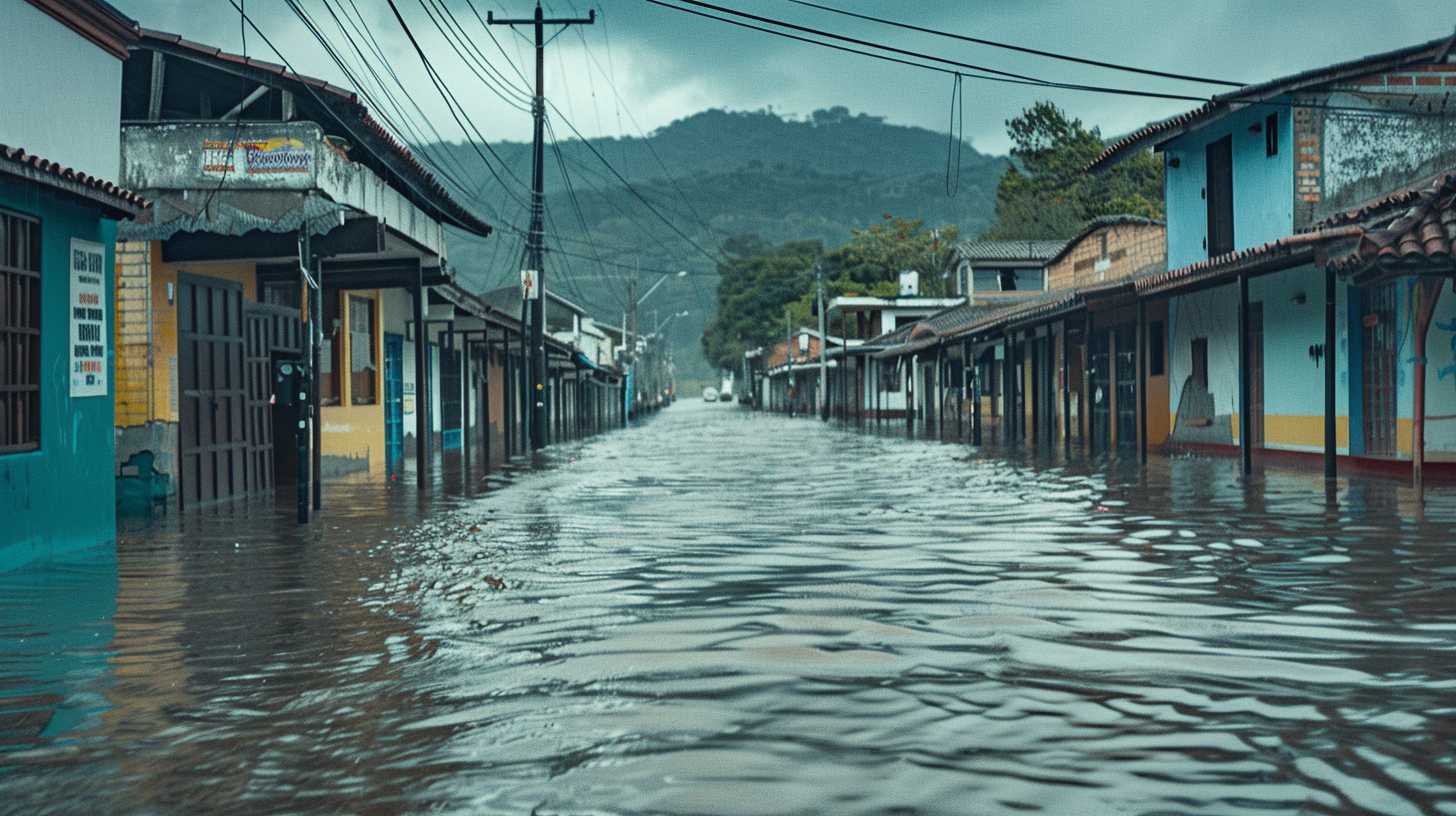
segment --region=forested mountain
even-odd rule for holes
[[[883,119],[833,107],[800,120],[768,112],[703,111],[639,138],[573,139],[560,122],[552,124],[559,143],[546,153],[548,244],[559,250],[547,264],[548,285],[581,302],[600,318],[618,321],[626,302],[626,277],[640,263],[639,293],[661,277],[655,270],[688,270],[690,277],[665,284],[643,307],[642,328],[651,329],[653,308],[663,315],[690,309],[689,316],[670,324],[680,372],[688,377],[706,373],[698,339],[713,312],[719,247],[730,237],[752,234],[770,242],[816,240],[833,247],[849,239],[851,229],[881,221],[886,214],[959,227],[961,235],[974,236],[992,225],[997,184],[1008,162],[963,145],[954,196],[947,196],[947,136],[927,129],[887,124]],[[489,288],[511,280],[519,268],[523,243],[519,234],[504,226],[484,241],[453,240],[452,262],[471,285]],[[495,205],[494,223],[526,227],[525,188],[510,197],[490,178],[472,144],[453,144],[430,148],[483,186],[470,193]],[[495,143],[492,148],[523,182],[529,180],[529,144]]]

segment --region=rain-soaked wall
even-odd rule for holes
[[[1324,273],[1310,265],[1250,280],[1250,303],[1263,305],[1264,447],[1317,453],[1323,449],[1323,378],[1327,355],[1317,363],[1310,348],[1324,343]],[[1170,412],[1174,442],[1238,445],[1238,291],[1236,283],[1169,299]],[[1426,451],[1456,454],[1456,297],[1446,286],[1428,337]],[[1337,284],[1336,434],[1339,453],[1363,454],[1361,412],[1362,393],[1359,324],[1363,313],[1351,315],[1351,289],[1342,280]],[[1397,452],[1410,456],[1413,407],[1413,281],[1397,282]],[[1208,388],[1205,393],[1191,382],[1193,340],[1207,340]],[[1350,327],[1356,325],[1353,360]],[[1351,448],[1352,423],[1356,441]]]
[[[0,208],[39,220],[41,281],[40,338],[40,436],[39,449],[0,455],[0,570],[12,569],[33,560],[115,544],[115,518],[113,368],[110,352],[106,363],[107,383],[104,393],[92,396],[72,396],[70,370],[72,240],[79,240],[101,244],[103,292],[111,292],[114,282],[112,262],[115,225],[91,210],[29,183],[0,182]],[[110,351],[109,325],[103,333]]]

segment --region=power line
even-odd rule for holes
[[[472,147],[491,173],[512,198],[516,198],[514,191],[510,190],[493,165],[480,150],[481,145],[500,163],[507,174],[519,185],[525,187],[524,183],[514,174],[483,136],[445,83],[441,79],[400,12],[394,0],[386,0],[437,90],[446,102],[446,106],[451,116],[466,134],[468,142],[471,131],[479,138],[479,143],[472,141]],[[459,113],[456,112],[455,106],[461,107]],[[291,4],[295,0],[288,0]]]
[[[1147,91],[1135,89],[1050,81],[1027,75],[950,59],[840,34],[729,8],[697,0],[676,0],[682,3],[816,36],[876,49],[917,59],[927,60],[983,74],[975,78],[1112,94],[1187,101],[1207,101],[1205,97]],[[654,0],[647,0],[655,4],[675,8]],[[819,41],[810,41],[822,45],[829,45]],[[689,10],[677,7],[680,12]]]
[[[1242,87],[1248,83],[1136,67],[1028,47],[950,32],[842,9],[806,0],[787,0],[794,4],[895,27],[992,47],[1059,60],[1120,71],[1177,80],[1235,87]]]
[[[1085,85],[1027,78],[994,69],[985,69],[952,60],[843,36],[756,16],[693,0],[677,0],[769,22],[775,25],[822,34],[827,37],[861,43],[871,47],[909,55],[921,59],[974,69],[964,71],[827,42],[689,8],[671,5],[663,0],[645,0],[649,3],[672,10],[800,42],[938,73],[1002,83],[1056,89],[1204,103],[1215,103],[1226,99],[1231,103],[1285,109],[1308,109],[1342,112],[1357,116],[1447,119],[1444,101],[1441,111],[1397,111],[1324,104],[1316,102],[1198,96]],[[978,72],[983,70],[995,71],[996,75]]]

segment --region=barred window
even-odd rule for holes
[[[40,440],[40,323],[41,301],[40,278],[40,223],[34,219],[0,210],[0,455],[38,449]]]

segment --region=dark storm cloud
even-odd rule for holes
[[[631,121],[616,105],[605,75],[611,76],[634,118],[647,130],[707,107],[766,108],[797,115],[834,105],[886,116],[892,121],[945,130],[948,116],[950,77],[768,36],[633,0],[605,0],[598,26],[565,34],[553,43],[548,64],[548,91],[577,126],[587,134],[633,132]],[[1319,4],[1254,0],[1216,3],[1055,0],[1048,2],[998,2],[829,0],[830,4],[937,28],[1116,62],[1243,81],[1256,80],[1450,34],[1456,17],[1448,0],[1410,0],[1395,4],[1373,4],[1359,0],[1328,0]],[[1106,71],[891,29],[773,0],[718,0],[721,4],[963,61],[1063,81],[1205,95],[1216,88]],[[970,80],[965,85],[966,133],[980,150],[1005,150],[1004,120],[1039,98],[1049,98],[1111,135],[1195,104],[1080,93]],[[491,139],[524,139],[530,134],[527,115],[481,91],[464,63],[453,56],[422,11],[419,0],[395,1],[467,104],[484,134]],[[225,0],[115,0],[145,25],[235,50],[240,47],[238,17]],[[413,94],[448,138],[460,138],[384,0],[354,0]],[[281,0],[248,0],[248,11],[298,69],[346,82]],[[464,0],[447,0],[465,27],[485,48],[492,49]],[[530,14],[528,3],[472,0],[480,13]],[[585,13],[586,0],[554,0],[546,6],[556,14]],[[322,0],[301,0],[340,44]],[[530,55],[521,39],[500,31],[506,50],[523,63]],[[249,54],[277,59],[252,37]]]

